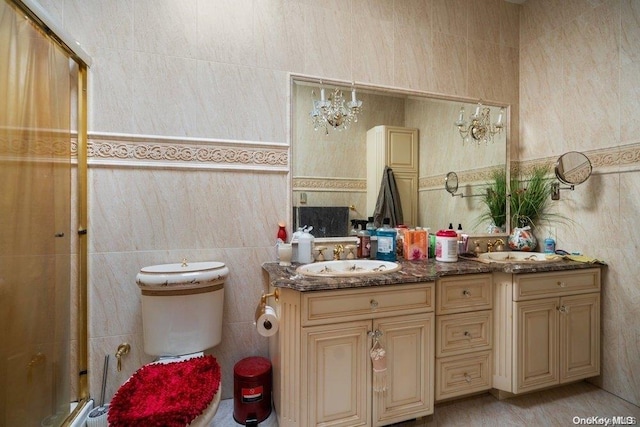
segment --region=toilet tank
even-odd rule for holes
[[[136,277],[136,281],[141,291],[144,352],[152,356],[176,356],[200,352],[215,346],[221,342],[224,292],[224,283],[229,271],[225,264],[220,262],[200,262],[188,263],[184,261],[181,263],[156,265],[142,268]]]

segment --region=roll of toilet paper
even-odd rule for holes
[[[270,306],[266,306],[264,312],[257,318],[256,325],[258,332],[261,336],[268,337],[272,336],[278,331],[279,327],[279,320],[277,316],[274,308]]]

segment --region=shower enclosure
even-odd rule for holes
[[[86,116],[85,108],[86,68],[42,22],[32,16],[22,3],[0,0],[0,426],[61,426],[68,422],[72,401],[81,401],[86,395],[86,330],[85,290],[86,270],[86,245],[83,226],[86,222],[85,192],[86,162],[84,155]]]

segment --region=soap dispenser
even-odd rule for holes
[[[313,262],[313,256],[314,236],[310,232],[314,227],[304,227],[302,232],[298,238],[298,262],[305,264]]]

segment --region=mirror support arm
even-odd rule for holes
[[[568,187],[562,187],[561,188],[560,183],[556,182],[551,184],[551,191],[552,189],[551,195],[551,199],[554,200],[560,200],[560,190],[572,190],[572,192],[575,188],[575,184],[574,186],[573,184]]]

